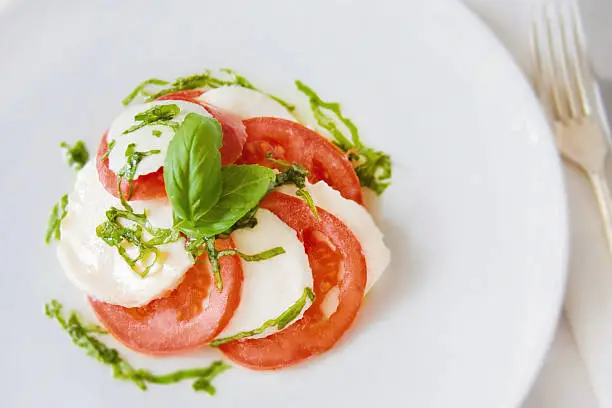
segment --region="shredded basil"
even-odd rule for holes
[[[364,145],[360,138],[358,129],[350,119],[344,116],[339,103],[323,101],[314,90],[299,81],[295,81],[297,89],[309,98],[311,110],[319,126],[327,130],[335,138],[334,143],[346,153],[352,162],[358,177],[362,186],[370,188],[379,195],[389,186],[392,174],[390,156],[380,151],[375,150]],[[336,120],[341,122],[349,130],[350,139],[338,128]]]
[[[90,156],[85,144],[81,139],[72,146],[65,142],[60,143],[60,147],[65,148],[65,155],[68,165],[76,170],[82,169],[84,165],[88,162]]]
[[[137,369],[122,357],[116,349],[107,346],[97,337],[106,333],[104,329],[95,325],[83,323],[75,311],[71,312],[66,319],[62,310],[63,306],[55,299],[45,305],[45,314],[50,318],[56,320],[59,324],[70,336],[74,344],[86,351],[87,355],[112,368],[114,378],[132,382],[142,390],[147,390],[147,384],[171,384],[180,382],[184,380],[195,380],[192,384],[193,390],[206,392],[213,396],[216,390],[211,383],[217,376],[232,367],[221,361],[215,361],[209,367],[183,370],[179,370],[165,375],[156,375],[147,370]]]
[[[133,101],[139,94],[144,96],[150,101],[175,92],[197,89],[212,89],[224,86],[229,86],[234,85],[253,90],[261,93],[269,97],[277,102],[287,109],[292,115],[295,110],[295,106],[278,97],[267,93],[256,87],[243,76],[228,68],[224,68],[220,70],[224,75],[221,77],[213,75],[212,71],[207,69],[202,73],[176,79],[172,83],[154,78],[146,81],[140,84],[123,100],[123,104],[127,105]],[[154,91],[150,91],[151,86],[163,87]]]
[[[256,262],[265,260],[270,259],[279,255],[287,253],[283,247],[275,247],[256,254],[251,255],[245,254],[239,251],[234,249],[219,251],[218,253],[218,257],[225,256],[237,255],[244,260],[248,262]]]
[[[177,228],[156,228],[150,225],[145,212],[141,214],[134,213],[133,209],[128,203],[121,188],[122,181],[128,181],[130,189],[128,199],[133,195],[133,181],[138,166],[144,157],[160,153],[160,150],[153,150],[145,152],[136,152],[134,143],[130,143],[126,149],[126,163],[118,173],[118,183],[117,187],[124,210],[112,207],[106,213],[106,221],[96,227],[96,235],[108,245],[116,248],[119,255],[123,258],[133,271],[143,278],[147,276],[159,258],[159,251],[157,246],[177,241],[180,237]],[[136,256],[129,256],[127,248],[132,246],[138,250]],[[127,226],[123,225],[122,220],[132,222]],[[145,239],[145,232],[151,237]]]
[[[158,246],[177,241],[180,237],[178,230],[173,228],[156,228],[151,226],[145,213],[141,214],[134,213],[132,210],[122,210],[112,207],[106,213],[107,220],[101,224],[96,229],[96,235],[100,238],[108,245],[115,248],[120,256],[124,259],[131,269],[143,278],[147,276],[152,268],[158,260],[159,254]],[[133,246],[138,250],[136,257],[131,257],[128,253],[126,247]],[[123,220],[131,221],[132,225],[124,226],[120,221]],[[145,232],[151,236],[149,239],[144,239]]]
[[[152,135],[156,137],[160,137],[162,133],[160,130],[157,129],[153,129],[155,130],[152,130]]]
[[[250,210],[241,218],[237,221],[230,227],[226,230],[219,234],[218,233],[218,237],[223,238],[228,238],[234,230],[243,229],[251,229],[255,227],[258,223],[257,219],[255,215],[259,207],[256,206]]]
[[[112,150],[115,146],[116,144],[116,140],[112,140],[108,145],[107,150],[102,157],[102,160],[106,160],[109,156]]]
[[[46,234],[45,239],[45,243],[48,244],[50,243],[52,239],[59,241],[61,237],[61,222],[67,214],[68,196],[67,194],[61,197],[60,202],[55,204],[53,207],[48,220],[48,225]]]
[[[135,150],[135,143],[130,143],[127,147],[125,152],[126,160],[126,164],[121,168],[117,174],[118,180],[118,190],[122,203],[126,208],[132,210],[122,193],[121,184],[123,180],[127,181],[129,184],[129,192],[127,200],[131,199],[133,192],[133,182],[137,168],[140,163],[145,157],[160,153],[161,151],[156,149],[144,152],[139,152]]]
[[[309,171],[302,166],[296,163],[291,164],[285,161],[273,158],[272,153],[268,153],[266,157],[268,160],[278,165],[283,171],[276,174],[276,178],[273,187],[277,187],[288,184],[294,184],[297,188],[296,195],[302,198],[308,205],[315,217],[318,218],[318,211],[313,199],[309,192],[305,189],[307,176],[309,175]]]
[[[305,287],[302,295],[296,302],[280,315],[273,319],[268,320],[259,327],[255,329],[238,333],[232,336],[213,340],[210,344],[211,346],[216,347],[229,342],[259,335],[265,332],[265,330],[271,327],[275,327],[279,330],[281,330],[298,317],[306,305],[307,300],[314,301],[315,296],[311,288]]]
[[[237,255],[244,260],[248,262],[256,262],[269,259],[285,253],[284,247],[275,247],[253,255],[246,254],[234,249],[218,251],[215,246],[215,241],[216,237],[200,237],[189,241],[187,245],[187,250],[191,255],[193,259],[196,259],[206,252],[213,271],[215,285],[220,292],[223,288],[223,285],[220,270],[219,258],[223,256],[228,256]]]
[[[168,81],[163,80],[155,78],[150,79],[146,80],[139,84],[129,95],[124,98],[122,102],[124,106],[128,105],[132,101],[139,95],[148,96],[152,95],[145,89],[152,85],[158,86],[162,86],[168,84]]]
[[[124,131],[122,134],[127,134],[133,132],[146,126],[156,125],[161,126],[167,126],[175,130],[179,125],[178,123],[172,120],[180,113],[180,108],[175,104],[166,104],[164,105],[156,105],[143,112],[137,114],[133,117],[137,123]]]

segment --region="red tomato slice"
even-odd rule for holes
[[[195,99],[202,94],[203,90],[187,90],[159,97],[158,100],[182,100],[200,104],[216,119],[221,123],[223,136],[223,144],[220,150],[223,165],[227,165],[235,162],[240,158],[247,136],[245,128],[241,120],[233,115],[201,103]],[[129,200],[145,200],[158,198],[166,196],[163,178],[163,169],[161,168],[155,172],[140,176],[132,182],[133,193]],[[119,198],[117,186],[117,176],[109,167],[108,158],[102,159],[108,149],[108,145],[105,133],[98,148],[97,159],[97,167],[100,180],[107,191],[114,196]],[[122,180],[121,189],[124,197],[129,197],[129,184]]]
[[[362,191],[359,180],[349,160],[340,150],[321,135],[298,123],[279,118],[267,117],[258,117],[242,121],[246,127],[248,138],[242,154],[241,162],[249,164],[259,164],[271,167],[277,166],[265,158],[266,154],[271,152],[274,158],[302,165],[310,172],[309,180],[313,183],[322,180],[341,193],[345,198],[350,199],[362,204]]]
[[[313,273],[314,283],[315,301],[304,314],[303,318],[281,331],[262,339],[236,340],[220,346],[221,351],[232,360],[239,364],[252,369],[261,370],[277,369],[292,365],[330,349],[342,336],[352,324],[360,308],[366,284],[366,265],[360,244],[349,228],[334,216],[319,208],[319,221],[315,218],[307,204],[301,199],[273,191],[261,202],[260,206],[272,212],[297,232],[305,247]],[[322,312],[320,306],[329,290],[335,286],[339,288],[338,306],[336,311],[327,318]]]
[[[243,276],[241,261],[237,256],[223,256],[220,260],[223,289],[220,293],[214,286],[209,262],[205,254],[185,275],[184,280],[168,295],[139,308],[127,308],[98,301],[94,299],[89,299],[95,313],[102,324],[112,335],[129,348],[142,353],[154,355],[169,354],[188,350],[208,343],[223,330],[233,315],[240,301]],[[233,241],[229,240],[217,240],[216,245],[219,250],[234,248]]]

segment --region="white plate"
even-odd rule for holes
[[[3,158],[1,162],[3,227],[0,314],[3,326],[1,339],[2,385],[0,407],[214,406],[329,407],[391,406],[496,408],[516,406],[529,387],[549,342],[561,301],[565,278],[566,230],[565,197],[549,129],[527,84],[499,42],[460,5],[446,1],[338,1],[314,0],[293,4],[287,1],[193,1],[181,2],[124,1],[120,2],[32,2],[9,5],[0,16],[0,124]],[[58,141],[85,139],[93,152],[106,125],[120,109],[120,100],[138,81],[153,76],[170,78],[224,65],[245,73],[263,88],[292,97],[292,79],[301,78],[327,97],[342,101],[369,143],[393,154],[395,182],[382,199],[382,225],[393,254],[392,266],[369,297],[354,328],[335,350],[298,368],[271,373],[256,374],[237,368],[219,377],[217,398],[193,393],[188,386],[155,387],[143,394],[131,384],[112,380],[108,369],[87,358],[41,311],[43,303],[54,296],[70,304],[80,297],[63,276],[52,249],[41,244],[50,205],[71,188],[74,175],[61,160]],[[138,364],[152,364],[151,359],[139,358]],[[182,365],[199,363],[184,357]],[[154,360],[168,369],[173,364]]]

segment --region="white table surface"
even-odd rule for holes
[[[609,408],[600,403],[596,396],[597,385],[593,386],[587,367],[583,362],[579,350],[593,349],[597,339],[582,340],[578,347],[568,320],[572,322],[574,329],[579,330],[585,315],[596,310],[597,306],[593,301],[589,304],[575,295],[576,287],[589,278],[589,271],[598,268],[612,269],[612,262],[608,254],[596,204],[587,181],[581,173],[566,165],[565,170],[571,217],[572,238],[566,310],[560,321],[556,336],[539,376],[522,408]],[[547,0],[462,0],[483,19],[508,48],[523,69],[528,70],[529,62],[529,33],[532,9],[544,4]],[[612,16],[612,0],[579,0],[595,68],[599,76],[612,79],[612,25],[608,24]],[[612,92],[612,80],[609,85],[607,92]]]

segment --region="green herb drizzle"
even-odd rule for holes
[[[315,296],[311,288],[305,286],[303,294],[296,302],[280,315],[273,319],[268,320],[259,327],[249,331],[240,332],[233,336],[213,340],[210,345],[214,347],[217,347],[228,342],[250,337],[264,333],[267,328],[275,327],[279,330],[283,329],[297,317],[306,305],[307,300],[314,301]]]
[[[46,234],[45,239],[45,243],[48,244],[50,243],[52,239],[59,241],[61,237],[61,222],[67,214],[68,196],[67,194],[61,197],[60,202],[55,204],[53,207],[48,220],[48,225]]]
[[[209,367],[183,370],[179,370],[165,375],[156,375],[147,370],[136,369],[123,358],[116,349],[108,347],[96,337],[107,332],[97,325],[83,323],[75,311],[71,312],[67,318],[63,315],[62,306],[57,300],[53,300],[45,305],[45,313],[48,317],[57,321],[60,325],[70,336],[74,344],[87,351],[87,355],[112,368],[114,378],[132,382],[142,390],[147,390],[147,384],[171,384],[180,382],[184,380],[195,380],[192,384],[194,391],[203,391],[211,395],[215,394],[216,390],[211,384],[214,378],[231,367],[222,361],[215,361]]]
[[[65,142],[60,143],[60,147],[65,148],[65,155],[68,165],[76,170],[82,169],[84,165],[88,162],[90,156],[85,144],[81,139],[72,146]]]

